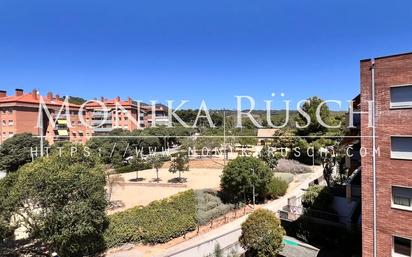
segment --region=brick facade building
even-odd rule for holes
[[[379,150],[376,156],[376,193],[377,205],[376,209],[377,231],[377,257],[400,256],[412,256],[411,242],[412,238],[412,53],[399,55],[376,58],[374,67],[375,73],[376,135],[376,146]],[[372,145],[372,128],[368,126],[369,118],[368,113],[361,113],[361,125],[362,147],[366,149],[362,158],[362,237],[363,257],[373,257],[373,252],[373,168]],[[361,106],[362,112],[369,112],[368,103],[372,98],[372,60],[362,60],[361,65]]]
[[[50,115],[54,120],[54,127],[47,114],[43,109],[43,134],[47,141],[52,144],[58,141],[69,141],[79,143],[85,143],[89,138],[106,133],[118,128],[130,131],[143,128],[148,125],[144,123],[146,113],[144,108],[140,108],[139,104],[131,99],[124,101],[118,97],[112,100],[104,99],[100,101],[89,101],[82,106],[74,104],[69,104],[69,112],[66,113],[64,106],[64,100],[57,95],[53,95],[50,91],[46,96],[40,96],[37,90],[27,93],[20,89],[16,89],[14,95],[8,95],[6,91],[0,90],[0,144],[17,133],[30,133],[34,135],[41,135],[41,130],[39,121],[39,106],[42,99]],[[60,110],[64,111],[58,116]]]

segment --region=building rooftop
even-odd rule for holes
[[[14,95],[10,95],[8,96],[6,91],[2,90],[0,92],[0,104],[11,104],[15,103],[28,104],[33,104],[38,105],[40,102],[40,97],[37,90],[34,90],[30,93],[26,93],[22,90],[20,89],[16,89]],[[59,95],[55,95],[54,97],[50,91],[46,96],[42,96],[43,99],[46,105],[57,106],[62,106],[64,103],[63,99],[61,99]],[[81,106],[74,104],[70,104],[69,102],[69,106],[78,108]]]
[[[412,52],[404,52],[406,53],[392,54],[394,55],[379,56],[374,58],[375,60],[379,59],[390,58],[402,56],[408,55],[412,55]],[[373,58],[368,58],[366,59],[362,59],[361,62],[365,62],[373,60],[371,59]]]

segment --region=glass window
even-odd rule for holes
[[[391,158],[412,160],[412,137],[391,137]]]
[[[407,86],[402,86],[392,87],[390,90],[391,100],[390,107],[393,108],[407,108],[412,107],[412,85],[405,85]]]
[[[394,239],[394,252],[396,255],[397,256],[411,256],[411,240],[395,236]]]
[[[395,187],[392,187],[392,199],[394,207],[404,207],[411,208],[412,210],[412,204],[411,206],[412,200],[412,188],[393,186]]]

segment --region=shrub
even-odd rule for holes
[[[196,202],[195,195],[193,190],[188,190],[162,200],[153,202],[145,207],[137,207],[109,216],[110,224],[104,235],[107,246],[110,247],[118,246],[129,242],[151,244],[167,242],[174,238],[181,236],[196,228]]]
[[[289,184],[294,180],[295,175],[291,173],[284,173],[278,172],[274,174],[274,176],[285,181]]]
[[[306,208],[311,208],[319,210],[330,210],[330,207],[333,201],[333,195],[329,190],[327,187],[321,186],[310,186],[303,196],[302,201],[302,205]]]
[[[151,169],[152,167],[149,163],[145,162],[141,162],[139,166],[138,166],[131,164],[126,165],[122,166],[121,165],[116,167],[115,166],[116,173],[127,173],[142,170]]]
[[[288,183],[285,181],[277,177],[273,177],[271,181],[268,185],[268,192],[267,194],[269,198],[275,199],[285,195],[288,187]]]
[[[242,232],[241,236],[239,239],[241,246],[247,251],[245,256],[262,257],[276,257],[278,253],[282,250],[282,243],[285,232],[280,223],[280,221],[273,212],[265,209],[260,209],[253,212],[241,226]]]
[[[284,159],[280,159],[278,162],[278,164],[275,170],[278,172],[289,173],[295,174],[308,173],[312,172],[311,168],[310,167],[299,162],[295,160]]]
[[[206,224],[210,221],[223,215],[231,211],[235,206],[231,204],[224,204],[218,196],[216,191],[210,190],[196,190],[197,212],[197,220],[198,224],[202,225]]]

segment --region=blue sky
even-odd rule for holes
[[[359,59],[412,51],[412,4],[411,0],[387,1],[340,0],[260,0],[256,1],[232,0],[185,1],[179,0],[122,1],[48,0],[25,1],[17,0],[0,0],[0,88],[13,92],[15,87],[30,90],[37,87],[43,94],[51,90],[62,95],[75,95],[90,98],[105,96],[112,98],[129,96],[144,101],[153,100],[184,99],[191,100],[187,107],[199,107],[201,99],[205,99],[210,108],[235,108],[235,95],[249,95],[256,98],[259,109],[264,107],[264,98],[281,102],[280,92],[286,93],[284,98],[295,102],[313,95],[328,99],[349,100],[359,92]]]

